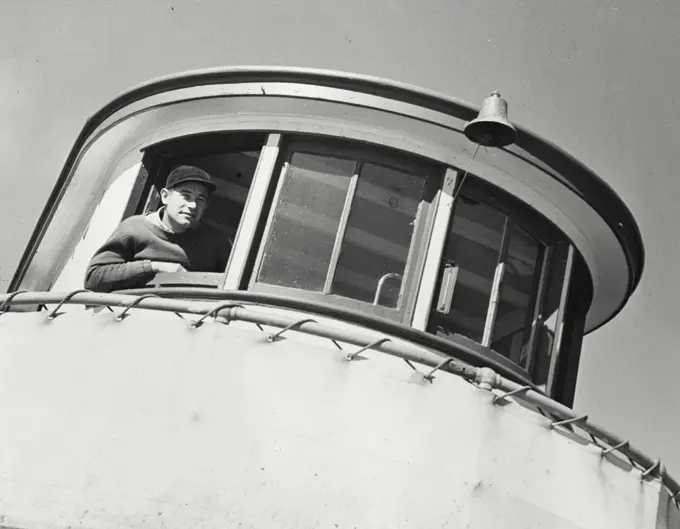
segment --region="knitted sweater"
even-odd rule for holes
[[[160,261],[181,264],[187,271],[218,272],[224,271],[230,250],[230,243],[216,230],[205,225],[179,234],[169,233],[153,223],[143,215],[136,215],[126,219],[120,224],[102,247],[95,253],[86,271],[85,288],[100,292],[109,292],[115,290],[140,287],[150,281],[155,275],[151,268],[151,261]]]

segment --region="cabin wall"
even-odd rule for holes
[[[106,311],[95,314],[76,304],[50,322],[43,313],[6,313],[0,320],[0,522],[16,528],[115,527],[363,527],[588,528],[644,529],[658,527],[660,493],[658,480],[640,481],[640,473],[617,456],[602,458],[598,449],[583,439],[549,427],[548,420],[512,402],[493,406],[492,394],[446,372],[437,373],[432,384],[423,381],[400,359],[369,350],[350,363],[344,356],[357,347],[344,345],[341,352],[330,340],[291,332],[271,344],[254,324],[209,322],[196,330],[174,314],[133,309],[122,322]]]
[[[72,218],[77,211],[87,223],[121,157],[139,157],[140,150],[163,141],[191,134],[229,130],[272,131],[315,135],[355,140],[404,151],[435,160],[445,165],[463,168],[509,193],[539,212],[558,227],[570,240],[584,257],[592,274],[595,293],[586,324],[588,330],[625,300],[628,270],[623,252],[611,229],[591,206],[570,188],[554,170],[534,160],[528,153],[497,149],[481,150],[472,163],[473,146],[462,133],[463,121],[448,115],[397,101],[341,90],[282,83],[259,83],[255,86],[244,83],[224,86],[212,85],[167,92],[130,105],[113,116],[93,133],[93,141],[86,149],[73,173],[66,197],[73,198],[58,209],[39,251],[21,285],[22,289],[48,290],[56,277],[45,280],[56,263],[62,263],[72,255],[73,247],[64,246],[64,233],[71,234],[76,222]]]

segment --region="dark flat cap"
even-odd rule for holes
[[[187,165],[183,165],[175,168],[170,172],[167,178],[165,187],[168,189],[175,187],[180,184],[188,182],[193,182],[200,183],[208,187],[211,192],[213,192],[218,188],[208,173],[197,167]]]

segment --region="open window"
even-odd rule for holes
[[[180,165],[191,165],[201,168],[210,174],[217,186],[217,190],[210,196],[210,204],[201,222],[217,232],[216,244],[233,245],[264,142],[266,138],[266,133],[218,133],[179,138],[155,145],[145,151],[142,170],[127,207],[125,216],[136,214],[148,214],[158,210],[161,205],[160,192],[170,171]],[[193,285],[218,287],[223,279],[223,273],[208,273],[201,271],[158,275],[149,283],[154,286]]]
[[[432,201],[440,184],[442,170],[426,162],[394,152],[343,142],[291,141],[283,152],[276,189],[249,284],[253,290],[305,297],[312,300],[328,302],[405,322],[411,314],[432,219]]]
[[[202,221],[217,233],[216,244],[231,245],[237,231],[263,144],[267,133],[212,133],[177,138],[150,146],[137,154],[139,162],[132,165],[123,164],[124,170],[113,168],[107,180],[94,174],[87,182],[90,186],[89,192],[84,186],[74,186],[69,190],[74,200],[84,201],[88,193],[101,193],[101,199],[87,208],[80,205],[76,212],[78,225],[71,233],[75,234],[79,228],[82,234],[78,239],[74,236],[69,244],[63,244],[63,266],[50,287],[54,290],[70,291],[82,287],[86,269],[92,257],[122,220],[133,215],[147,214],[157,210],[160,205],[160,191],[164,186],[168,174],[176,165],[187,164],[195,165],[205,170],[211,175],[218,187],[211,198],[210,205]],[[215,288],[220,285],[224,274],[196,271],[179,274],[157,274],[150,285],[197,285]],[[76,223],[67,218],[64,222]]]

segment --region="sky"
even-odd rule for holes
[[[245,65],[302,66],[349,71],[394,79],[434,90],[478,105],[496,88],[508,101],[511,120],[552,141],[594,170],[622,197],[639,223],[646,249],[645,271],[638,289],[619,316],[585,340],[574,408],[661,460],[680,479],[680,386],[678,382],[680,327],[675,309],[680,287],[674,268],[680,259],[679,211],[680,186],[676,158],[680,144],[680,2],[676,0],[573,0],[555,3],[544,0],[335,0],[144,0],[0,0],[0,227],[0,292],[5,288],[70,149],[87,117],[121,92],[155,77],[206,67]]]

